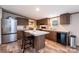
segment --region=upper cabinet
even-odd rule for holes
[[[68,13],[64,13],[66,14],[61,14],[60,17],[60,24],[62,25],[66,24],[70,24],[70,14]]]
[[[44,18],[44,19],[37,20],[37,24],[38,26],[41,25],[48,25],[48,18]]]
[[[17,23],[17,25],[28,25],[28,19],[19,17],[16,17]]]

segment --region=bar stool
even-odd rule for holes
[[[28,35],[30,34],[23,31],[23,35],[22,44],[21,48],[23,49],[23,53],[26,51],[24,50],[30,47],[34,48],[34,36],[32,35]]]

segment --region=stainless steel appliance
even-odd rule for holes
[[[67,33],[65,32],[57,32],[57,42],[64,45],[67,45]]]
[[[76,48],[77,47],[76,40],[76,36],[74,35],[70,35],[70,47],[72,48]]]
[[[2,34],[2,43],[6,43],[11,42],[17,40],[16,36],[17,28],[17,20],[13,19],[15,18],[9,17],[5,19],[2,19],[2,24],[1,22],[2,26],[1,24]]]
[[[47,25],[40,25],[40,29],[48,29],[49,26]]]

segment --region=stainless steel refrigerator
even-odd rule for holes
[[[5,19],[2,19],[1,23],[2,35],[2,43],[6,43],[16,41],[17,39],[17,33],[16,35],[17,29],[17,20],[13,19],[15,18],[9,17]]]

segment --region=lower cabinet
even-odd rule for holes
[[[63,45],[69,45],[70,44],[69,41],[70,43],[69,37],[70,33],[69,32],[65,32],[53,31],[48,30],[44,30],[42,31],[46,31],[50,33],[46,35],[45,38],[52,41],[57,42]]]
[[[52,31],[49,31],[49,34],[46,35],[46,38],[52,41],[57,41],[57,37],[56,38],[57,34],[56,36],[56,32]]]
[[[56,43],[57,39],[57,32],[56,31],[46,30],[40,30],[43,31],[49,32],[49,34],[45,35],[45,38],[51,40],[51,41],[55,41]]]

